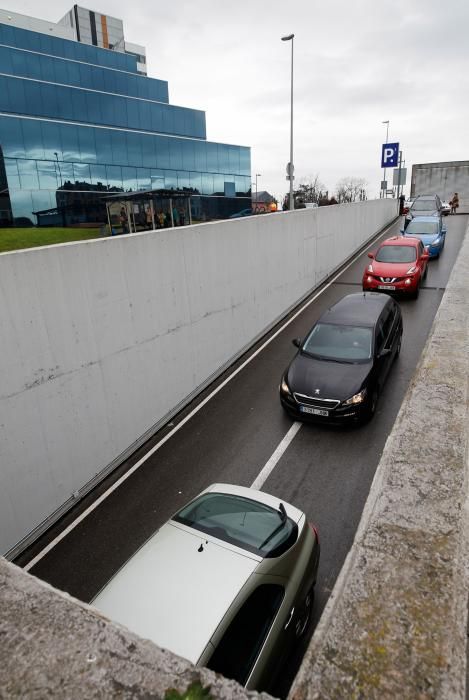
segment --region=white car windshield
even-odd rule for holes
[[[264,557],[278,556],[290,548],[297,538],[297,525],[287,516],[283,506],[277,510],[266,505],[241,496],[219,493],[208,493],[202,495],[173,516],[173,520]]]

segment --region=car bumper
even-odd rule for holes
[[[365,277],[362,281],[362,287],[364,292],[367,291],[382,292],[392,294],[415,294],[419,286],[420,278],[416,276],[412,278],[411,284],[405,284],[405,280],[399,280],[391,284],[383,283],[376,280],[368,281]]]
[[[433,258],[438,257],[442,250],[442,245],[437,245],[439,246],[428,246],[426,249],[428,253],[430,258]]]
[[[299,421],[317,423],[342,425],[360,422],[365,418],[366,412],[366,402],[357,405],[345,406],[340,405],[336,408],[329,411],[327,416],[317,415],[303,412],[298,404],[292,396],[286,395],[280,393],[280,400],[283,407],[292,418]]]

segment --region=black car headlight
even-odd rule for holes
[[[284,394],[291,395],[291,391],[287,383],[286,382],[285,378],[282,378],[279,389],[281,394]]]
[[[354,395],[348,399],[343,402],[343,405],[347,406],[360,404],[365,400],[366,394],[366,389],[363,389],[362,391]]]

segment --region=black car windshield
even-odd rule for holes
[[[371,358],[372,342],[372,329],[365,327],[319,323],[317,323],[303,345],[301,350],[321,359],[349,362],[367,360]]]
[[[411,221],[408,225],[406,230],[406,234],[413,235],[437,235],[438,231],[438,222],[419,222]]]
[[[428,211],[437,209],[437,205],[435,200],[431,199],[425,199],[427,200],[420,199],[416,199],[412,205],[412,211],[423,210]]]
[[[377,262],[392,263],[409,263],[415,261],[417,256],[415,247],[408,245],[404,246],[398,245],[389,245],[380,247],[376,254],[375,259]]]
[[[296,542],[298,531],[296,523],[287,516],[284,510],[277,510],[266,505],[241,496],[221,493],[207,493],[196,499],[173,516],[173,520],[259,555],[265,558],[278,556],[286,551]]]

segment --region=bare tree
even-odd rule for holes
[[[362,201],[367,199],[366,187],[367,183],[364,179],[355,177],[348,176],[341,179],[336,186],[336,197],[339,203],[348,202]]]
[[[319,173],[314,176],[308,176],[302,179],[302,180],[294,194],[297,197],[303,199],[304,202],[313,202],[318,203],[326,189],[324,184],[319,180]]]

